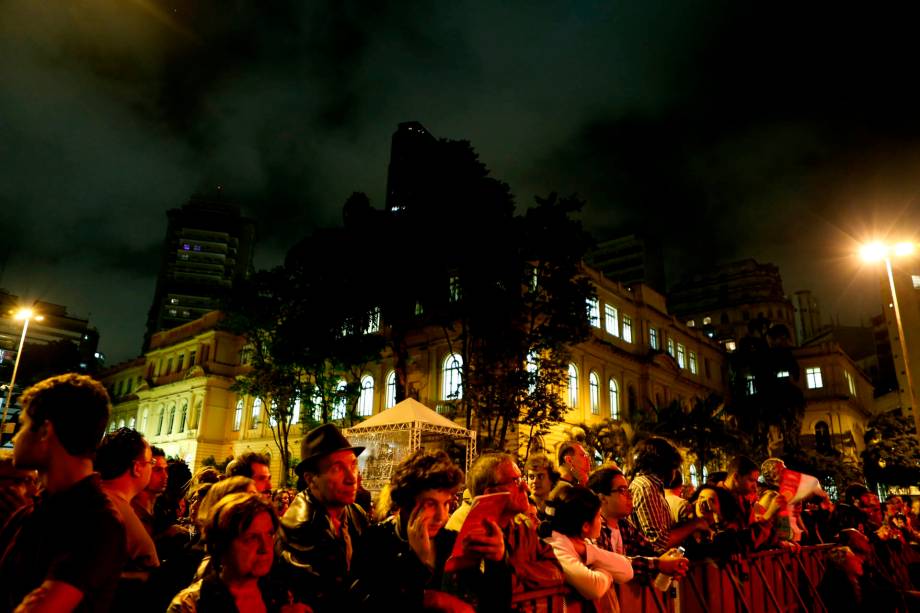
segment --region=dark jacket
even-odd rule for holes
[[[344,538],[334,533],[332,525],[325,508],[305,490],[297,495],[281,520],[278,542],[277,571],[284,582],[291,587],[296,601],[310,605],[316,612],[333,611],[337,613],[346,610],[352,578],[346,556],[346,544]],[[359,547],[368,523],[365,512],[355,504],[345,507],[343,529],[347,530],[354,550]]]
[[[367,609],[386,610],[392,603],[398,603],[400,612],[421,612],[423,608],[424,590],[429,589],[440,590],[444,565],[451,552],[457,533],[443,529],[432,539],[435,550],[435,568],[431,568],[419,559],[397,525],[398,517],[391,517],[381,523],[369,527],[360,546],[356,551],[352,567],[355,582],[352,588],[356,607],[362,610]]]

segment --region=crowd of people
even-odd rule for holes
[[[12,460],[0,461],[0,611],[284,611],[345,611],[396,608],[405,611],[509,611],[522,594],[541,592],[569,611],[620,611],[614,583],[643,582],[665,591],[688,572],[692,560],[724,566],[742,566],[750,554],[775,548],[797,556],[803,546],[828,543],[830,563],[819,591],[828,610],[909,610],[918,560],[911,545],[920,543],[920,501],[892,495],[884,502],[862,484],[851,484],[835,506],[813,478],[790,471],[779,458],[757,463],[741,455],[696,489],[682,486],[680,451],[664,438],[651,437],[638,444],[629,475],[611,462],[597,467],[581,443],[565,441],[554,456],[531,453],[521,469],[515,456],[498,452],[481,453],[466,475],[445,451],[418,450],[396,466],[389,483],[374,501],[361,486],[357,460],[364,448],[353,446],[334,425],[325,424],[307,433],[302,440],[297,489],[273,488],[269,457],[246,452],[221,471],[208,466],[192,474],[181,461],[170,461],[133,429],[123,428],[104,434],[111,406],[103,386],[89,377],[71,374],[48,379],[24,391]]]

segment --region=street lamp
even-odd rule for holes
[[[905,367],[909,399],[912,408],[915,403],[914,389],[911,372],[911,366],[908,355],[908,350],[903,327],[899,304],[897,297],[891,259],[891,255],[900,256],[907,256],[913,254],[915,250],[915,244],[911,242],[899,242],[893,245],[888,245],[877,241],[865,245],[860,248],[860,255],[865,262],[876,262],[882,259],[885,263],[892,299],[892,303],[895,313],[895,318],[902,355]]]
[[[6,420],[13,393],[15,381],[30,321],[34,320],[40,322],[45,318],[41,315],[35,313],[31,308],[22,308],[13,314],[14,319],[23,321],[23,328],[19,346],[14,364],[14,368],[9,386],[6,400],[3,405],[2,418],[0,418],[0,439],[2,439],[2,431],[5,427]]]

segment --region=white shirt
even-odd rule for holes
[[[602,597],[610,588],[613,582],[625,583],[633,579],[633,571],[630,561],[624,556],[598,548],[596,545],[586,542],[586,561],[582,561],[569,537],[555,531],[545,541],[551,545],[560,564],[567,582],[583,597],[592,600]]]

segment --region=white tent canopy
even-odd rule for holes
[[[364,487],[372,491],[378,490],[388,481],[394,466],[403,459],[422,447],[423,440],[466,439],[466,470],[468,471],[476,453],[476,433],[446,418],[414,399],[407,399],[343,432],[351,444],[364,446],[368,449],[359,458],[362,469]]]

